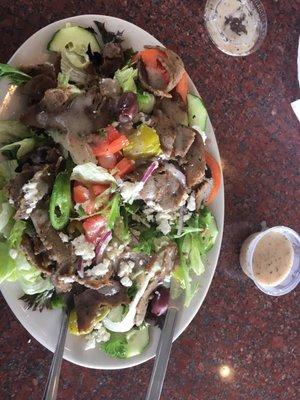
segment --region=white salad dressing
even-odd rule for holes
[[[281,232],[271,230],[265,233],[256,233],[249,236],[243,243],[240,254],[240,264],[245,273],[259,284],[263,286],[275,286],[283,282],[288,275],[293,265],[294,259],[294,249],[289,239]],[[263,236],[257,241],[259,234]],[[253,252],[252,257],[252,261],[249,253]]]
[[[256,9],[251,0],[210,0],[207,4],[205,14],[205,19],[207,28],[212,39],[221,50],[229,54],[242,55],[248,52],[253,48],[259,37],[260,17]]]
[[[287,237],[280,233],[276,232],[269,232],[260,239],[254,251],[252,262],[253,274],[256,280],[263,285],[277,285],[285,279],[293,265],[294,253],[293,247]]]
[[[145,291],[150,281],[154,276],[159,269],[161,269],[159,265],[155,263],[150,271],[146,274],[142,283],[133,300],[129,305],[128,311],[124,318],[119,322],[114,322],[106,318],[103,321],[103,325],[109,330],[115,332],[126,332],[130,330],[134,326],[136,313],[137,311],[137,306]]]

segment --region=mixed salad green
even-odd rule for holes
[[[122,33],[108,32],[103,23],[95,22],[95,27],[66,26],[55,33],[46,48],[57,57],[56,62],[16,68],[6,64],[0,64],[0,78],[7,77],[25,99],[25,108],[18,120],[0,121],[1,162],[0,171],[0,282],[18,282],[24,294],[21,298],[31,309],[66,307],[63,293],[72,293],[74,301],[70,311],[69,330],[71,334],[85,336],[87,350],[98,347],[110,357],[127,358],[140,354],[149,343],[149,325],[161,321],[167,309],[172,281],[186,294],[184,304],[187,308],[199,288],[207,254],[214,245],[218,232],[214,217],[207,206],[214,201],[220,187],[221,175],[219,164],[205,149],[205,129],[207,114],[201,99],[189,92],[188,77],[180,58],[172,51],[161,47],[147,46],[138,52],[123,48]]]

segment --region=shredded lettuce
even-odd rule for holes
[[[107,219],[107,221],[109,229],[112,229],[114,226],[117,219],[119,218],[120,214],[120,209],[121,197],[119,193],[116,193],[113,197],[111,201],[109,203],[110,210]]]
[[[136,68],[126,66],[120,70],[117,70],[114,77],[118,82],[122,88],[124,93],[125,92],[130,92],[137,93],[137,89],[135,81],[135,77],[136,79],[138,75],[138,72]]]
[[[110,338],[107,342],[101,343],[100,348],[107,354],[111,357],[116,358],[126,358],[127,356],[127,344],[126,335],[121,333],[111,332],[111,334]]]
[[[133,247],[133,251],[140,253],[144,253],[148,255],[152,254],[154,250],[155,240],[159,234],[154,226],[149,228],[146,228],[142,230],[138,238],[139,242],[136,246]]]
[[[205,271],[203,260],[206,256],[208,251],[212,248],[215,242],[218,232],[214,217],[207,208],[203,208],[199,213],[195,215],[188,221],[187,226],[183,227],[183,232],[177,240],[177,244],[179,249],[179,260],[180,262],[173,273],[173,277],[177,280],[181,288],[185,290],[185,306],[187,307],[198,289],[200,283],[198,277]]]
[[[6,64],[0,63],[0,79],[4,77],[8,78],[12,84],[14,84],[18,86],[23,84],[30,80],[32,78],[27,74],[10,65]]]
[[[11,153],[19,159],[23,157],[26,154],[34,149],[35,145],[35,139],[33,138],[26,138],[19,141],[18,141],[6,145],[1,148],[1,152],[7,153],[7,152]]]

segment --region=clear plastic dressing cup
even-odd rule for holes
[[[300,237],[298,233],[288,227],[280,226],[266,229],[261,232],[255,233],[248,237],[243,244],[240,253],[240,263],[243,270],[253,281],[258,288],[263,292],[269,295],[276,296],[280,296],[289,293],[297,286],[300,281]],[[272,285],[264,285],[260,283],[254,275],[253,270],[253,257],[255,249],[258,243],[264,236],[271,232],[279,233],[285,236],[293,247],[294,253],[293,263],[287,275],[279,283]]]

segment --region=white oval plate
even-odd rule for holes
[[[16,66],[23,64],[32,64],[45,61],[50,56],[45,47],[54,33],[68,22],[73,24],[87,27],[92,26],[95,19],[104,23],[109,31],[124,31],[124,45],[139,50],[145,45],[163,45],[157,40],[144,30],[129,22],[113,17],[98,15],[82,15],[55,22],[45,27],[33,35],[18,49],[9,62]],[[3,295],[14,314],[31,335],[45,347],[53,352],[55,348],[60,324],[60,311],[51,311],[35,312],[26,310],[22,301],[17,299],[22,295],[17,283],[4,283],[1,288]],[[159,337],[159,329],[153,328],[151,334],[151,343],[143,354],[129,359],[121,360],[112,359],[108,357],[98,349],[84,351],[85,340],[79,337],[68,335],[64,354],[64,358],[73,363],[86,367],[100,369],[122,369],[140,364],[154,357]],[[224,210],[224,193],[223,184],[216,199],[210,208],[215,216],[219,230],[219,234],[216,243],[207,260],[205,273],[201,277],[201,287],[188,308],[182,311],[179,316],[175,330],[174,340],[184,331],[199,310],[209,288],[216,266],[219,254],[223,232]],[[12,94],[6,82],[0,82],[0,100],[4,101],[0,107],[0,119],[16,116],[18,101]],[[208,150],[220,161],[219,151],[211,123],[207,121]],[[190,80],[190,91],[198,95],[198,93],[194,85]],[[205,100],[205,93],[202,94]]]

